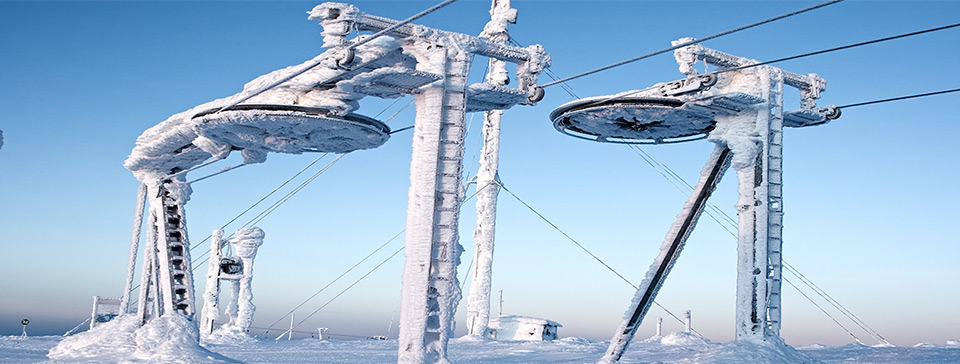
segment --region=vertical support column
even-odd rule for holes
[[[223,243],[222,239],[223,231],[220,229],[215,229],[211,235],[210,252],[209,257],[205,292],[203,296],[204,304],[201,313],[200,328],[200,332],[205,333],[211,333],[214,329],[213,324],[219,317],[220,273],[219,265],[221,260]]]
[[[740,180],[740,199],[737,206],[739,218],[736,339],[779,336],[780,318],[780,280],[782,215],[781,184],[782,151],[780,145],[772,145],[772,141],[782,142],[782,86],[772,87],[781,84],[780,77],[767,67],[758,67],[757,73],[764,103],[757,108],[753,134],[757,137],[754,164],[734,164]]]
[[[157,316],[167,313],[176,312],[190,319],[194,317],[194,292],[192,272],[184,213],[184,205],[189,198],[190,191],[189,186],[181,178],[177,179],[166,179],[156,185],[151,187],[149,193],[151,214],[157,218],[154,224],[156,233],[157,271],[159,276],[157,283],[160,292],[161,300],[160,312],[156,312]]]
[[[156,274],[157,268],[157,252],[156,216],[153,209],[150,209],[148,217],[146,239],[146,243],[144,249],[144,263],[142,268],[140,289],[137,314],[141,325],[151,318],[158,316],[158,311],[159,291],[156,286],[157,282]]]
[[[444,75],[444,79],[415,95],[417,114],[415,122],[405,241],[405,262],[401,292],[401,303],[398,363],[448,363],[446,356],[447,342],[454,329],[453,315],[461,296],[456,271],[462,249],[458,241],[458,225],[461,196],[461,176],[464,132],[466,79],[469,68],[469,55],[458,49],[427,42],[416,42],[409,51],[416,56],[420,70]]]
[[[474,269],[467,306],[466,323],[469,336],[483,336],[487,330],[490,314],[490,294],[492,286],[492,272],[497,202],[500,190],[497,179],[499,160],[500,127],[503,110],[492,110],[484,112],[484,121],[482,130],[484,144],[481,152],[480,165],[477,175],[477,221],[473,235],[475,246]],[[492,20],[488,24],[480,36],[503,45],[509,38],[507,31],[507,23],[516,20],[516,10],[511,8],[509,0],[493,0],[490,12]],[[490,84],[505,85],[508,79],[506,67],[503,61],[490,58],[486,81]]]
[[[123,293],[121,297],[121,314],[127,314],[129,310],[130,295],[132,290],[136,266],[136,261],[138,252],[146,200],[147,186],[142,183],[138,189],[138,194],[134,221],[131,236],[131,243],[128,255],[128,263],[126,279]]]

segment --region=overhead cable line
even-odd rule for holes
[[[278,209],[282,205],[303,189],[349,153],[349,152],[340,155],[317,172],[270,206],[243,225],[245,227],[251,227],[263,220],[267,216]],[[196,261],[202,257],[208,255],[210,251],[207,251],[192,260],[197,262],[191,263],[193,266],[191,271],[195,271],[200,265],[209,260],[209,257],[199,261]],[[231,233],[225,240],[233,236],[235,234]]]
[[[321,174],[343,157],[345,153],[316,173],[299,186],[266,209],[245,225],[243,226],[251,226],[258,222],[277,209],[281,205],[314,180]],[[330,153],[323,153],[322,155],[280,185],[251,206],[232,219],[220,228],[223,229],[238,219],[288,183],[304,172]],[[409,107],[416,100],[412,100],[401,108],[383,122],[388,123]],[[207,259],[197,262],[199,258],[209,254],[209,251],[193,259],[191,264],[194,265],[192,271],[196,270],[197,266],[208,260]],[[191,245],[190,251],[200,244],[210,239],[213,235],[209,235],[201,241],[202,242]],[[384,112],[396,103],[392,103],[382,110],[378,115]]]
[[[622,61],[562,79],[541,85],[540,87],[544,88],[561,83],[596,73],[637,61],[668,52],[694,44],[699,43],[727,35],[789,17],[830,5],[840,2],[844,0],[833,0],[802,9],[784,14],[764,20],[718,33],[696,40],[681,43],[671,47],[663,49],[640,56]]]
[[[960,23],[944,26],[888,37],[833,48],[767,61],[726,69],[721,69],[710,73],[715,74],[735,71],[791,60],[847,49],[912,36],[942,30],[960,27]],[[908,99],[950,93],[960,91],[959,89],[946,90],[879,100],[844,105],[836,107],[839,109]],[[595,102],[592,104],[598,104],[620,99],[644,92],[660,86],[655,86],[642,89],[629,91],[614,95]]]
[[[403,246],[398,251],[379,264],[338,294],[329,300],[324,304],[290,329],[284,331],[284,334],[288,333],[293,328],[297,327],[318,312],[327,306],[372,273],[383,265],[401,251],[403,250]],[[295,308],[270,325],[268,330],[292,313],[298,308],[302,306],[321,292],[362,263],[364,261],[402,234],[405,230],[404,228],[392,238],[378,248],[352,267],[342,274]],[[477,196],[480,191],[495,183],[492,183],[477,190],[473,194],[462,201],[465,202],[470,200]]]
[[[823,313],[832,320],[852,337],[854,338],[857,343],[863,344],[860,339],[825,310],[821,306],[816,303],[807,295],[796,286],[791,281],[784,279],[784,281],[790,285]]]
[[[571,96],[577,99],[580,98],[566,82],[560,80],[560,78],[553,72],[549,68],[545,68],[543,72],[549,76],[552,79],[559,82],[562,88]],[[523,48],[526,47],[520,43],[511,36],[513,35],[508,35],[508,40],[516,46]]]
[[[375,119],[381,115],[385,112],[390,108],[397,104],[399,101],[403,99],[402,97],[398,97],[397,99],[393,101],[393,102],[383,109],[378,113],[371,117]]]
[[[308,319],[327,306],[363,280],[364,279],[382,266],[402,251],[405,249],[402,247],[396,251],[380,263],[358,279],[351,284],[329,300],[302,320],[293,326],[294,328],[304,323]],[[279,336],[281,337],[290,331],[288,330]]]
[[[843,46],[826,49],[778,59],[731,68],[714,71],[713,73],[719,73],[735,71],[786,61],[843,50],[903,38],[943,30],[954,28],[960,26],[960,23],[944,26],[908,33],[867,41],[857,43]]]
[[[351,152],[347,152],[338,156],[338,157],[302,183],[296,188],[255,217],[243,226],[252,226],[258,223],[274,211],[281,205],[290,199],[314,180],[344,157]],[[416,101],[412,100],[388,118],[384,123],[388,123]]]
[[[335,164],[345,156],[351,152],[347,152],[341,154],[335,159],[329,163],[309,178],[302,183],[296,188],[262,212],[246,223],[244,226],[249,227],[254,226],[265,218],[303,189]]]
[[[784,261],[783,263],[785,268],[792,273],[822,298],[844,314],[844,315],[872,337],[879,342],[883,344],[890,344],[886,339],[852,312],[847,309],[817,285],[804,275],[796,268]]]
[[[265,195],[260,199],[243,211],[226,223],[219,228],[224,229],[261,203],[308,169],[328,155],[328,153],[324,153],[317,158],[278,186]],[[211,234],[199,242],[194,244],[190,248],[191,252],[194,248],[210,239],[212,236]]]
[[[908,99],[930,96],[951,93],[960,91],[960,87],[955,89],[945,90],[939,91],[913,95],[891,98],[857,103],[838,106],[839,109],[875,104]]]
[[[597,256],[543,215],[522,199],[507,188],[500,182],[497,181],[495,183],[500,186],[500,188],[507,192],[528,209],[535,214],[552,227],[559,232],[585,252],[596,260],[609,270],[619,277],[625,282],[636,290],[638,287],[633,283]],[[685,321],[660,304],[660,303],[655,300],[652,302],[679,322],[684,323]],[[702,336],[701,334],[694,329],[690,329],[696,334]]]
[[[353,270],[382,249],[392,242],[406,230],[404,229],[399,232],[377,248],[330,282],[306,299],[301,303],[279,318],[274,322],[268,326],[267,330],[271,329],[285,318],[293,313],[335,283]]]
[[[641,148],[635,145],[630,144],[631,148],[646,162],[653,168],[680,192],[686,194],[693,192],[693,187],[665,165],[654,158]],[[737,223],[734,221],[714,204],[708,201],[707,208],[704,212],[722,228],[735,238],[737,238],[737,233],[729,228],[728,223],[736,227]],[[686,185],[686,190],[674,181],[679,181]],[[730,220],[726,223],[720,221],[721,217],[725,217]]]
[[[240,163],[242,164],[231,166],[225,167],[218,171],[196,179],[186,183],[191,185],[194,183],[213,177],[244,166],[249,165],[246,163]]]
[[[304,172],[330,153],[324,153],[278,186],[265,195],[260,199],[226,223],[220,227],[221,231],[234,222],[261,203]],[[206,262],[209,258],[199,261],[198,260],[199,258],[209,254],[209,250],[199,256],[192,259],[191,262],[192,267],[191,272],[195,271],[202,263]],[[188,251],[192,252],[196,248],[200,245],[209,240],[212,236],[212,233],[200,241],[191,245]],[[132,288],[130,292],[140,287],[139,284]]]
[[[450,4],[458,0],[446,0],[420,12],[374,34],[347,47],[347,49],[354,49],[396,29],[433,12]]]

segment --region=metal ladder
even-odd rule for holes
[[[167,312],[175,312],[192,319],[195,313],[193,279],[189,251],[189,246],[183,208],[184,202],[178,200],[178,194],[172,191],[178,188],[187,188],[181,185],[182,181],[164,180],[152,198],[155,206],[159,206],[160,212],[156,222],[157,244],[157,257],[159,272],[158,283],[160,287],[162,299],[162,311]]]
[[[428,318],[424,342],[440,340],[441,333],[446,330],[443,321],[452,321],[453,312],[446,312],[450,302],[440,302],[452,300],[455,304],[461,297],[444,297],[440,292],[459,291],[459,286],[456,280],[456,268],[459,263],[459,235],[457,223],[459,219],[461,192],[461,177],[465,128],[464,124],[465,96],[462,92],[447,90],[443,98],[440,131],[439,156],[437,166],[436,204],[434,208],[435,231],[433,239],[428,294]],[[444,74],[447,84],[465,85],[467,80],[457,72]],[[462,61],[452,60],[449,69],[467,68]]]
[[[783,218],[782,185],[783,93],[783,80],[772,80],[774,90],[779,90],[770,94],[773,111],[769,118],[769,126],[767,138],[764,148],[766,172],[767,205],[767,290],[766,335],[772,335],[779,336],[781,321],[782,256],[782,222]]]
[[[461,58],[457,51],[437,46],[424,56],[435,66],[424,71],[445,75],[441,85],[434,85],[415,95],[417,106],[417,119],[415,123],[413,161],[411,165],[411,188],[407,223],[406,254],[401,320],[407,315],[426,318],[421,327],[413,327],[401,331],[399,362],[420,362],[431,363],[442,362],[446,357],[446,344],[453,332],[455,309],[461,297],[456,271],[462,249],[459,243],[458,221],[462,195],[461,178],[465,126],[466,86],[470,60]],[[419,227],[426,225],[431,226],[427,231]]]

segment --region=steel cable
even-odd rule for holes
[[[603,71],[623,65],[682,48],[693,44],[697,44],[706,41],[772,22],[830,5],[840,2],[844,0],[832,0],[826,2],[802,9],[777,16],[757,22],[718,33],[696,40],[681,43],[671,47],[663,49],[640,56],[595,69],[562,79],[541,85],[540,87],[544,88]]]

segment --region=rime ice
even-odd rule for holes
[[[780,307],[782,230],[782,130],[785,125],[797,127],[823,124],[839,115],[834,107],[816,108],[815,101],[825,89],[825,81],[814,74],[802,76],[769,66],[754,66],[759,62],[691,44],[675,50],[675,58],[686,78],[608,97],[597,97],[579,100],[563,105],[550,115],[556,129],[572,136],[601,142],[647,144],[675,143],[705,138],[716,145],[691,196],[668,233],[657,256],[640,285],[601,362],[612,363],[620,359],[682,250],[703,209],[724,171],[731,166],[737,171],[739,196],[737,206],[739,221],[736,310],[736,345],[745,345],[749,341],[783,344],[779,338],[781,311]],[[801,90],[801,110],[784,113],[782,94],[784,84]],[[717,72],[700,75],[692,65],[702,60],[722,68]],[[676,40],[673,45],[690,43],[692,38]]]

